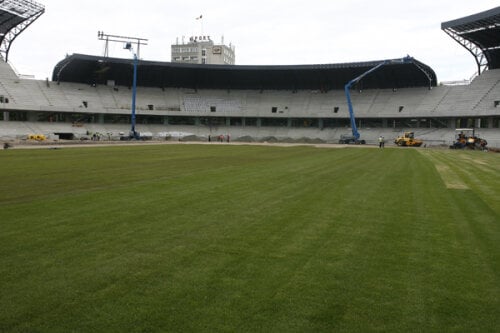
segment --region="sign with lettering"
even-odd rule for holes
[[[202,41],[211,41],[211,37],[209,36],[191,36],[190,39],[191,42]]]

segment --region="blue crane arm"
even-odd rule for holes
[[[412,62],[413,58],[409,56],[400,59],[386,60],[381,62],[372,68],[353,79],[348,82],[345,86],[345,93],[347,101],[350,118],[352,134],[357,140],[360,138],[360,134],[358,131],[350,94],[350,90],[351,86],[358,82],[367,75],[375,71],[381,67],[389,63],[405,63]]]
[[[358,131],[357,127],[354,113],[350,95],[350,85],[346,83],[345,88],[345,93],[347,101],[350,118],[350,119],[352,134],[355,138],[357,141],[360,137],[360,133]]]

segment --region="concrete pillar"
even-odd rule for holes
[[[9,121],[9,113],[8,111],[4,111],[3,113],[3,117],[4,121]]]
[[[257,118],[256,125],[257,127],[261,127],[261,118]]]
[[[98,114],[98,118],[97,120],[99,124],[104,124],[104,114]]]
[[[319,129],[323,129],[324,127],[324,120],[325,119],[322,118],[318,119],[318,127]]]
[[[292,119],[291,118],[287,118],[287,128],[291,128],[292,126]]]

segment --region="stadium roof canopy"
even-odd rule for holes
[[[200,65],[177,63],[147,61],[139,60],[137,86],[166,88],[170,87],[200,89],[245,89],[268,90],[316,90],[325,91],[339,89],[343,89],[346,83],[382,62],[378,61],[351,63],[316,65],[247,66],[235,65]],[[54,69],[52,81],[94,84],[106,84],[109,80],[120,86],[131,86],[133,74],[133,59],[109,58],[77,54],[73,54],[58,63]],[[361,80],[356,87],[358,89],[381,88],[427,87],[436,86],[437,80],[435,72],[428,66],[412,58],[410,62],[394,62],[381,67]]]
[[[33,1],[29,0],[4,0],[0,2],[0,54],[4,61],[8,61],[8,56],[11,45],[15,38],[44,13],[45,9],[44,6]]]
[[[469,51],[475,58],[478,68],[479,75],[486,69],[496,69],[500,68],[500,6],[496,8],[458,19],[442,23],[441,28],[449,35]]]

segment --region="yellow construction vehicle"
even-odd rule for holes
[[[401,146],[409,146],[420,147],[423,143],[424,142],[420,139],[416,139],[414,136],[414,132],[403,132],[405,133],[401,136],[397,137],[394,142],[396,145]]]
[[[29,135],[28,136],[28,140],[44,141],[46,140],[46,136],[42,134],[31,134]]]

